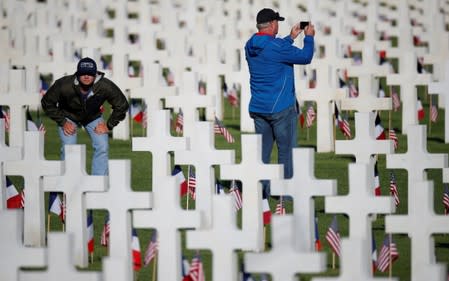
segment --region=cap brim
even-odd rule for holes
[[[286,19],[283,17],[279,16],[277,20],[279,21],[283,21]]]

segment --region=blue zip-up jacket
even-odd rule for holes
[[[251,97],[249,105],[249,112],[262,113],[277,113],[295,104],[296,98],[295,93],[293,64],[309,64],[312,59],[314,51],[314,36],[304,36],[304,44],[302,49],[292,45],[293,39],[289,36],[282,38],[276,38],[270,35],[262,33],[255,33],[247,42],[245,46],[245,55],[249,66],[250,78]]]

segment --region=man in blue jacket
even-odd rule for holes
[[[294,81],[294,64],[310,64],[314,51],[314,37],[315,33],[314,26],[310,24],[304,28],[304,42],[302,50],[292,43],[302,31],[298,23],[293,26],[289,35],[283,38],[277,38],[279,21],[284,21],[280,14],[266,7],[258,12],[256,19],[258,32],[253,35],[247,42],[245,46],[245,55],[249,67],[251,95],[249,106],[249,112],[254,121],[256,133],[262,134],[262,159],[264,163],[270,163],[272,149],[275,141],[278,149],[278,163],[284,164],[284,178],[291,178],[293,174],[292,149],[296,146],[297,132],[298,109],[295,92]],[[270,195],[269,182],[263,181],[264,199]]]

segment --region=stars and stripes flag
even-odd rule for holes
[[[389,139],[393,141],[394,150],[397,150],[399,144],[399,140],[394,129],[389,129]]]
[[[88,210],[87,215],[87,232],[88,242],[87,246],[88,250],[88,253],[93,253],[94,251],[94,233],[93,216],[93,212],[92,210]]]
[[[239,103],[239,100],[236,87],[234,83],[233,86],[230,90],[229,89],[226,93],[227,98],[229,102],[232,107],[238,107]]]
[[[263,214],[263,224],[266,225],[271,223],[271,212],[268,200],[267,198],[263,198],[262,200]]]
[[[103,246],[107,247],[109,243],[110,226],[110,222],[109,215],[106,215],[104,223],[103,228],[101,235],[100,244]]]
[[[132,228],[132,239],[131,243],[132,247],[133,269],[134,271],[138,271],[141,269],[142,265],[141,252],[140,245],[140,241],[135,228]]]
[[[5,110],[0,104],[0,119],[4,119],[4,123],[5,131],[8,132],[9,132],[10,126],[10,115],[9,111]]]
[[[243,203],[241,193],[235,180],[233,180],[231,181],[230,192],[234,198],[234,204],[236,211],[240,210],[242,207]]]
[[[280,198],[277,204],[276,203],[275,214],[278,215],[285,215],[286,213],[283,197],[281,195]]]
[[[416,106],[417,104],[417,111],[418,121],[422,121],[424,119],[425,115],[425,111],[421,101],[419,97],[418,98]]]
[[[192,168],[189,168],[188,186],[188,191],[191,198],[195,200],[196,198],[196,178],[195,173]]]
[[[314,221],[315,235],[315,250],[317,251],[321,251],[322,247],[321,242],[319,237],[318,224],[318,219],[316,216]]]
[[[341,252],[340,243],[340,233],[339,233],[337,217],[335,214],[334,216],[330,226],[329,227],[325,237],[331,248],[334,253],[339,257],[340,257]]]
[[[181,197],[187,194],[187,180],[186,180],[183,172],[180,165],[175,165],[172,172],[172,176],[175,176],[176,180],[176,181],[179,185],[180,189],[180,195]]]
[[[359,93],[357,88],[353,82],[350,82],[349,85],[349,97],[351,98],[355,98],[359,96]]]
[[[393,197],[395,202],[395,205],[398,206],[400,202],[397,186],[396,180],[395,176],[393,172],[391,172],[390,175],[390,193]]]
[[[400,99],[397,93],[398,92],[392,91],[391,95],[392,101],[393,109],[395,112],[399,110],[401,103],[400,104]]]
[[[144,266],[148,266],[152,259],[156,257],[158,249],[157,232],[157,230],[153,230],[152,236],[150,240],[145,253],[144,262]]]
[[[64,208],[63,203],[58,193],[56,192],[50,192],[49,195],[48,207],[49,207],[48,211],[55,214],[59,216],[62,222],[64,223],[64,218],[65,220],[64,213]]]
[[[379,113],[379,112],[376,113],[375,124],[375,136],[377,140],[385,140],[386,138],[385,131],[381,123],[381,119]]]
[[[351,138],[351,131],[349,123],[347,119],[342,117],[339,111],[336,103],[334,101],[335,111],[336,112],[334,112],[337,125],[345,136],[349,138]]]
[[[235,141],[233,137],[230,132],[226,129],[221,121],[216,117],[215,116],[214,130],[215,134],[221,134],[225,138],[228,143],[234,143]]]
[[[182,109],[179,109],[175,123],[175,130],[177,134],[181,134],[183,131],[183,114]]]
[[[380,196],[381,194],[381,188],[379,175],[377,163],[377,159],[375,159],[374,170],[374,190],[375,196]]]
[[[191,262],[189,271],[189,275],[192,281],[205,281],[205,279],[203,265],[200,255],[197,253]]]
[[[305,127],[304,126],[305,120],[304,115],[301,109],[302,108],[298,106],[299,112],[299,117],[298,117],[300,124],[301,128]]]
[[[19,193],[17,189],[7,175],[6,178],[6,200],[7,208],[10,209],[23,208],[24,206],[24,202],[23,193]]]
[[[437,122],[438,116],[438,112],[436,96],[432,96],[431,100],[430,111],[430,119],[433,123]]]
[[[445,215],[448,215],[449,213],[449,184],[445,183],[447,184],[444,184],[444,189],[442,202],[445,209]]]
[[[389,268],[390,264],[391,262],[391,264],[399,258],[399,253],[398,253],[396,245],[392,240],[389,235],[386,235],[381,249],[378,256],[377,263],[377,269],[382,272],[384,272]]]
[[[310,104],[307,110],[306,115],[306,127],[309,128],[313,125],[313,121],[315,120],[316,114],[312,105]]]

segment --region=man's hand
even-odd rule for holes
[[[76,133],[77,127],[75,124],[67,120],[66,121],[64,124],[62,130],[63,128],[64,135],[69,136],[67,135],[72,135]]]
[[[109,130],[105,122],[99,122],[96,127],[95,126],[94,132],[98,134],[106,134],[110,131]]]
[[[302,30],[300,28],[299,23],[295,24],[292,28],[290,33],[290,37],[294,40],[295,40]]]
[[[315,34],[315,32],[314,25],[310,24],[309,25],[305,27],[304,31],[305,35],[314,36]]]

